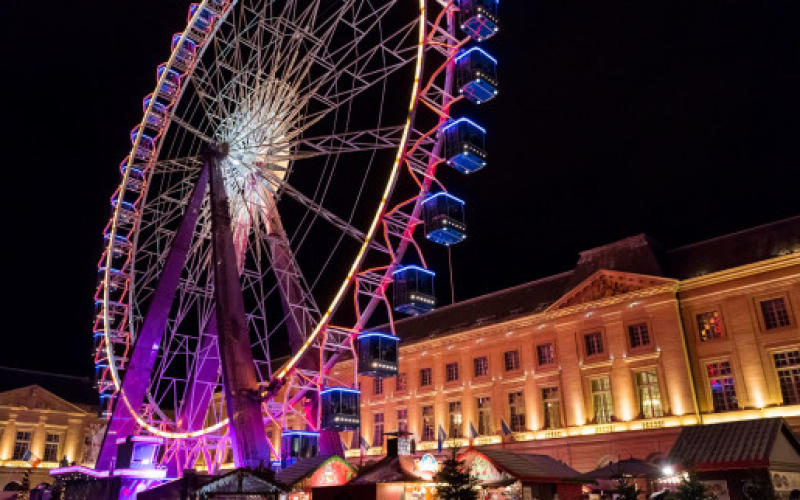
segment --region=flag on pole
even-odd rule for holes
[[[507,424],[504,418],[501,418],[501,423],[503,435],[507,436],[512,434],[511,430]]]
[[[443,428],[441,424],[440,424],[438,428],[437,438],[438,444],[438,452],[441,453],[443,448],[444,441],[447,439],[447,435]]]
[[[41,458],[36,455],[32,453],[30,449],[28,449],[23,456],[23,460],[29,463],[34,468],[38,466],[42,462]]]
[[[470,438],[472,439],[477,438],[479,434],[473,423],[470,420]]]
[[[365,438],[361,434],[360,439],[360,447],[362,451],[362,453],[365,453],[370,447],[370,445]]]

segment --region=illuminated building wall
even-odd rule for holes
[[[796,316],[800,310],[800,216],[788,220],[665,252],[643,234],[582,253],[574,270],[450,306],[421,317],[402,320],[395,325],[401,339],[399,379],[385,379],[379,388],[371,378],[362,377],[362,434],[373,445],[368,454],[382,454],[373,431],[377,421],[389,432],[405,425],[416,438],[419,450],[436,449],[436,431],[440,424],[451,437],[458,432],[464,446],[473,426],[480,434],[474,444],[494,444],[551,455],[582,471],[606,461],[633,456],[652,459],[667,453],[681,426],[767,416],[787,416],[791,424],[800,428],[800,333]],[[502,420],[514,433],[503,438]],[[348,363],[336,367],[341,374],[353,368]]]
[[[57,467],[62,459],[66,458],[67,462],[93,466],[97,449],[104,430],[104,424],[93,409],[73,404],[36,385],[32,385],[0,393],[0,489],[11,481],[20,481],[24,470],[36,465],[31,471],[31,487],[41,482],[53,483],[48,474],[49,469]],[[23,460],[25,450],[30,450],[33,456],[31,461]]]

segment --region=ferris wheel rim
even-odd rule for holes
[[[347,291],[355,278],[378,228],[400,171],[403,155],[406,148],[413,123],[413,114],[418,101],[425,46],[426,22],[426,0],[418,0],[419,14],[416,18],[418,26],[418,36],[416,51],[416,60],[410,102],[402,134],[387,182],[382,191],[381,200],[369,226],[365,239],[355,257],[344,280],[312,332],[308,336],[301,349],[291,357],[289,362],[281,367],[272,378],[281,380],[287,376],[319,336],[334,313],[344,300]],[[155,435],[170,439],[179,439],[197,437],[219,430],[228,424],[228,418],[224,419],[211,426],[188,432],[178,432],[166,431],[153,426],[133,408],[122,386],[110,338],[109,308],[105,307],[103,315],[105,349],[109,362],[109,368],[116,391],[116,395],[121,398],[129,413],[142,428]],[[115,237],[122,204],[117,204],[112,215],[108,250],[104,275],[105,287],[104,298],[107,304],[110,300],[109,291],[111,264],[111,247]],[[156,89],[162,84],[167,75],[167,71],[173,66],[177,51],[173,51],[158,81]],[[144,113],[140,126],[143,131],[155,102],[151,102]],[[128,157],[132,164],[142,134],[138,134]],[[127,182],[130,170],[126,169],[123,175],[122,186]],[[182,32],[181,41],[188,39],[189,27]],[[197,9],[194,16],[199,16],[201,9]],[[207,6],[207,0],[200,5]],[[229,9],[224,15],[231,14]],[[235,0],[229,5],[236,4]],[[215,35],[208,35],[210,39]]]

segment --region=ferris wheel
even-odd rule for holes
[[[449,193],[436,173],[443,163],[464,174],[486,166],[485,129],[465,116],[450,116],[454,107],[479,105],[497,95],[496,61],[477,44],[497,32],[497,0],[206,0],[190,5],[186,28],[172,37],[170,58],[156,69],[156,89],[142,100],[143,120],[130,132],[131,150],[120,166],[122,182],[111,197],[112,217],[104,232],[105,249],[99,263],[94,336],[98,387],[108,425],[95,469],[112,470],[119,446],[134,441],[163,445],[155,460],[174,475],[201,462],[212,473],[226,460],[251,468],[274,458],[286,465],[304,453],[341,450],[340,432],[359,428],[357,375],[383,377],[397,374],[397,344],[393,314],[422,314],[435,307],[434,272],[427,268],[420,236],[440,245],[454,245],[466,236],[463,201]],[[338,361],[351,358],[357,367],[349,380],[335,380],[331,370]]]

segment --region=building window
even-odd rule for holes
[[[384,413],[375,413],[374,416],[373,439],[372,444],[374,446],[382,446],[383,442],[384,426]]]
[[[584,335],[585,340],[586,356],[589,357],[595,355],[601,354],[604,352],[602,334],[599,332],[595,332]]]
[[[432,385],[432,368],[425,368],[420,370],[420,386],[423,387]]]
[[[408,409],[401,409],[397,411],[397,426],[400,433],[408,433]]]
[[[508,393],[510,424],[512,432],[524,432],[526,429],[525,412],[524,397],[522,391]]]
[[[474,377],[480,377],[488,375],[488,358],[484,356],[480,357],[474,358]]]
[[[458,363],[454,362],[455,363],[448,363],[446,366],[446,381],[449,382],[457,381],[459,377]]]
[[[658,377],[655,371],[643,371],[636,374],[636,381],[640,415],[644,418],[659,418],[664,416],[659,387]]]
[[[539,366],[544,366],[552,364],[555,362],[555,354],[554,345],[551,343],[545,343],[537,346],[537,360]]]
[[[630,345],[631,349],[651,344],[650,343],[650,338],[648,328],[646,323],[638,323],[640,324],[629,325],[628,330]]]
[[[31,431],[17,431],[16,434],[16,438],[13,451],[12,460],[22,460],[26,452],[30,447],[31,441]]]
[[[519,353],[516,349],[511,351],[505,351],[504,356],[505,370],[510,371],[519,369]]]
[[[561,420],[560,403],[560,399],[558,387],[546,387],[542,389],[542,397],[544,409],[544,429],[556,429],[562,427]]]
[[[435,429],[434,410],[433,406],[422,406],[422,441],[433,441],[435,438]]]
[[[785,302],[783,298],[775,298],[777,299],[766,300],[760,302],[765,328],[769,330],[789,326],[791,324]]]
[[[407,390],[407,377],[406,373],[399,373],[396,378],[396,391],[398,392],[402,392]]]
[[[777,369],[779,381],[783,399],[783,404],[788,405],[800,404],[800,351],[788,351],[790,352],[777,353],[773,355],[776,369]]]
[[[492,435],[491,414],[491,401],[490,397],[478,397],[476,400],[478,431],[478,435]]]
[[[609,377],[599,377],[591,380],[591,388],[594,413],[595,423],[600,424],[606,424],[612,422],[612,403]]]
[[[715,412],[721,412],[734,410],[738,410],[738,404],[731,367],[727,360],[722,362],[712,363],[707,364],[707,368],[712,395],[712,399]]]
[[[701,343],[704,342],[720,338],[722,337],[722,327],[720,314],[716,311],[711,311],[697,315],[698,330]]]
[[[56,462],[60,460],[58,456],[59,452],[60,438],[59,434],[46,433],[46,437],[43,461],[52,462]]]
[[[463,419],[461,405],[460,401],[452,401],[448,403],[448,419],[449,423],[448,428],[448,434],[449,438],[459,438],[463,437],[462,426]]]
[[[383,393],[383,379],[381,378],[373,378],[373,394],[375,395],[379,395]]]

